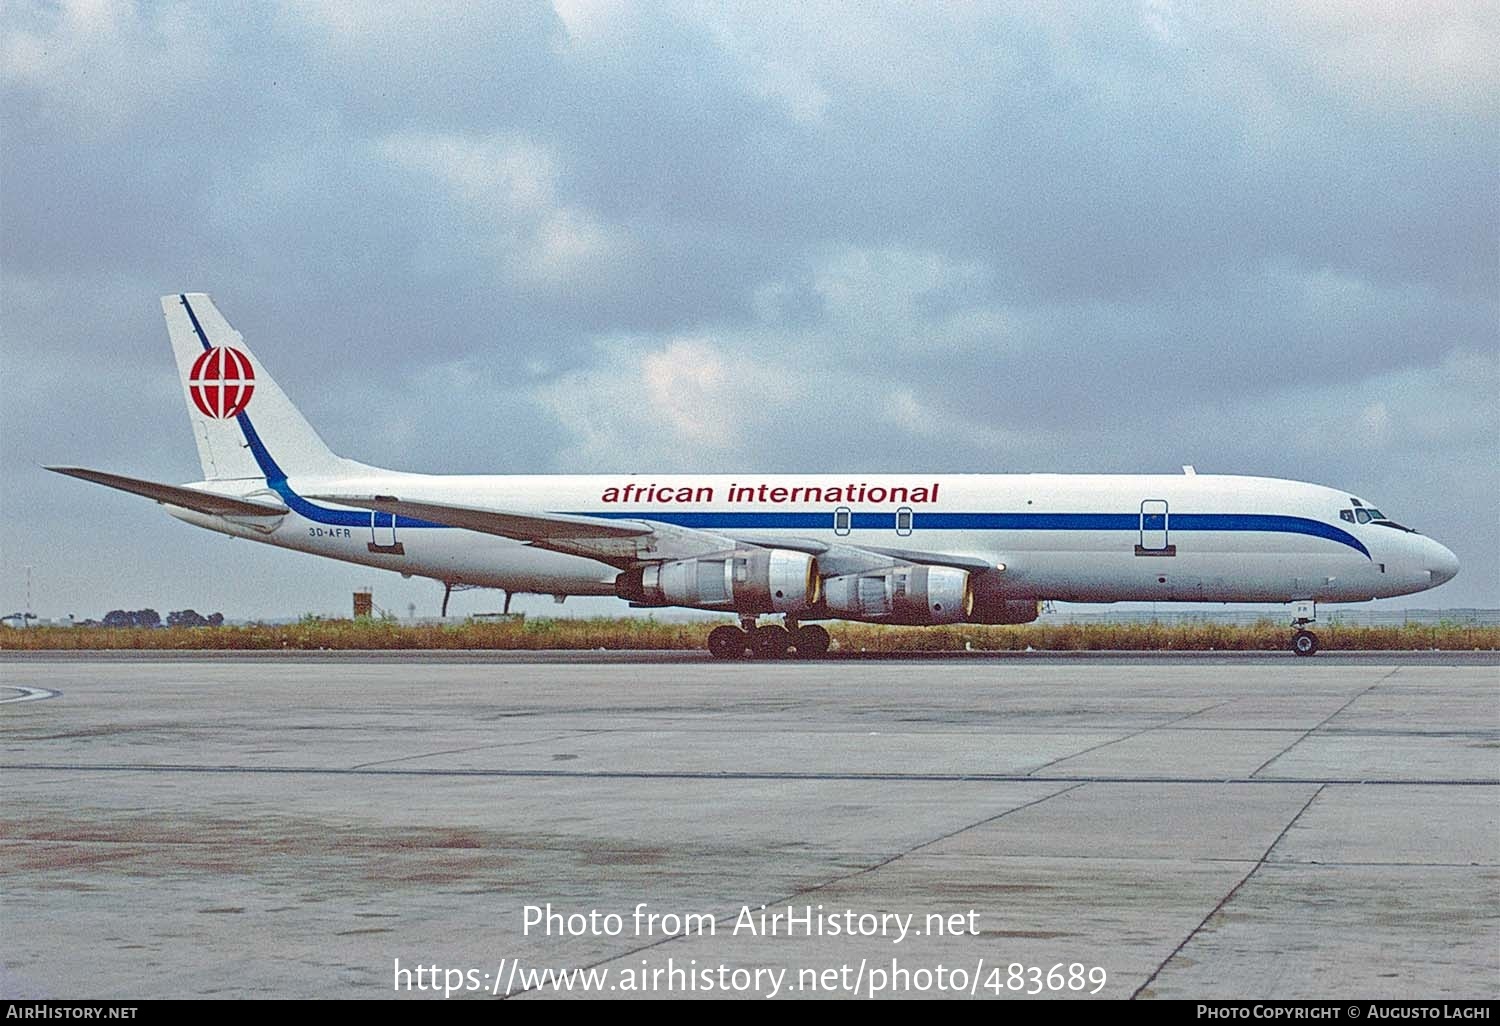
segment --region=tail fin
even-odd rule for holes
[[[332,475],[348,465],[330,450],[204,293],[163,296],[161,302],[206,480],[245,479],[283,480],[288,474]]]

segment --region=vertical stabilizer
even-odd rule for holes
[[[276,478],[288,475],[332,475],[346,465],[326,445],[271,377],[238,333],[229,325],[205,293],[165,295],[161,301],[204,474],[205,480]]]

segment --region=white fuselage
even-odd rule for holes
[[[874,549],[943,552],[1000,567],[1006,597],[1087,602],[1150,600],[1249,602],[1354,602],[1418,592],[1441,583],[1458,571],[1453,553],[1425,536],[1386,524],[1346,522],[1339,513],[1360,504],[1346,491],[1286,480],[1216,475],[890,475],[435,476],[371,470],[368,475],[331,480],[293,477],[269,487],[292,511],[281,517],[229,518],[168,507],[179,518],[214,530],[299,551],[442,581],[553,595],[612,595],[619,568],[597,560],[550,551],[509,539],[305,499],[305,495],[407,493],[464,506],[653,521],[766,543],[782,538]],[[214,480],[193,487],[242,495],[243,482]]]

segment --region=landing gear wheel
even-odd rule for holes
[[[1305,630],[1298,630],[1294,635],[1291,645],[1293,652],[1299,656],[1313,656],[1318,650],[1318,643],[1317,636],[1312,632]]]
[[[707,641],[708,650],[716,659],[731,659],[743,657],[748,645],[748,638],[745,632],[734,626],[725,625],[716,628],[710,632]]]
[[[827,630],[818,625],[805,625],[791,632],[791,643],[798,657],[810,659],[822,658],[828,651],[831,640]]]
[[[776,659],[785,658],[792,643],[791,635],[781,624],[768,624],[756,628],[749,637],[750,649],[757,658],[768,659]]]

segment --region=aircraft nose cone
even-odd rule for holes
[[[1459,570],[1459,563],[1455,554],[1443,545],[1429,539],[1430,547],[1426,562],[1426,567],[1431,575],[1433,587],[1442,584],[1456,576]]]

